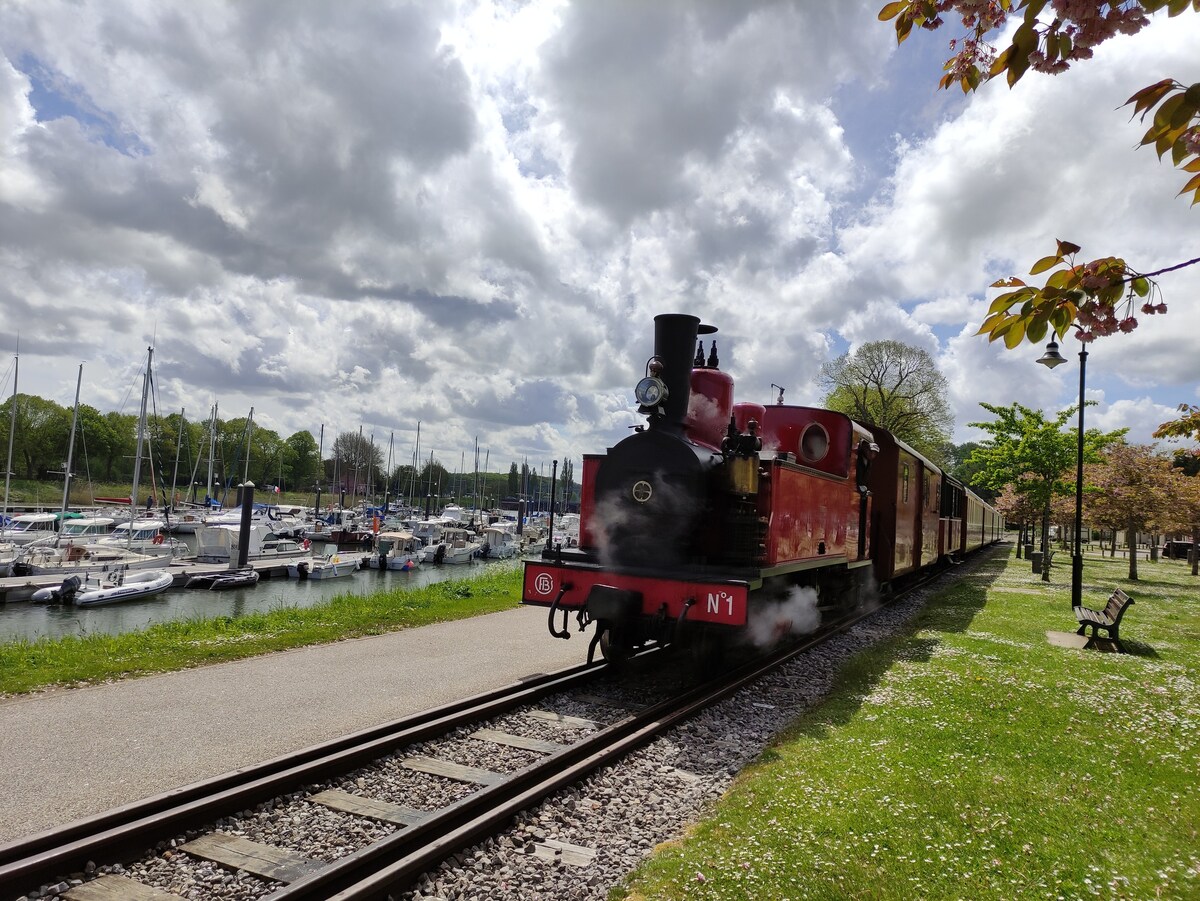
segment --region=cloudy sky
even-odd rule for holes
[[[154,344],[159,408],[203,420],[215,400],[224,418],[247,415],[282,434],[363,430],[409,454],[418,420],[424,447],[453,469],[477,435],[496,469],[603,450],[638,420],[631,392],[651,351],[653,315],[688,311],[717,326],[722,366],[738,379],[737,399],[772,402],[776,382],[796,404],[821,401],[815,378],[823,361],[871,339],[896,338],[933,352],[950,382],[959,441],[978,436],[979,401],[1060,409],[1077,396],[1076,341],[1064,342],[1072,365],[1044,370],[1032,345],[1010,352],[974,336],[999,276],[1023,273],[1061,237],[1082,245],[1086,258],[1120,254],[1145,272],[1198,256],[1200,213],[1175,195],[1186,179],[1137,143],[1144,128],[1118,107],[1138,88],[1167,76],[1200,82],[1200,16],[1162,17],[1146,33],[1105,43],[1093,60],[1057,77],[1029,75],[1012,91],[997,83],[970,97],[935,89],[953,29],[917,34],[898,49],[890,25],[875,19],[883,0],[517,2],[214,2],[7,0],[0,5],[0,354],[20,353],[20,390],[71,404],[79,361],[85,361],[82,402],[135,413],[146,346]],[[1091,425],[1129,428],[1140,442],[1182,402],[1200,403],[1200,265],[1162,278],[1169,315],[1144,318],[1137,332],[1093,344],[1088,370]]]

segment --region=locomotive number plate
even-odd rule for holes
[[[744,626],[747,616],[748,585],[736,582],[712,583],[629,575],[601,571],[554,566],[529,562],[525,568],[522,602],[547,607],[557,601],[562,608],[577,608],[583,606],[594,584],[638,592],[643,596],[642,616],[658,616],[665,604],[667,617],[677,617],[689,601],[687,620],[734,626]]]

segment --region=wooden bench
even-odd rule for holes
[[[1073,610],[1076,618],[1081,624],[1077,631],[1078,635],[1085,635],[1088,628],[1092,629],[1091,639],[1096,640],[1098,630],[1104,629],[1114,642],[1119,642],[1119,624],[1126,610],[1135,601],[1119,589],[1115,589],[1102,612],[1081,606],[1075,606]]]

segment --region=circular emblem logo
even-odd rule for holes
[[[549,574],[544,572],[537,575],[534,582],[534,588],[537,593],[544,595],[548,595],[552,593],[554,588],[553,579]]]
[[[639,480],[632,487],[632,498],[639,503],[645,503],[650,499],[653,493],[653,489],[649,482],[645,480]]]

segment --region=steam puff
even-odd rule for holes
[[[746,639],[757,648],[768,648],[787,637],[808,634],[816,631],[820,624],[820,613],[817,608],[819,593],[816,589],[808,587],[793,587],[782,600],[766,600],[753,604],[749,614],[746,632]]]
[[[662,563],[676,563],[688,555],[691,544],[691,532],[701,507],[701,500],[685,487],[674,482],[666,472],[657,471],[647,477],[652,487],[652,501],[644,505],[635,503],[627,492],[614,492],[607,497],[598,499],[593,509],[591,525],[600,562],[605,567]]]

